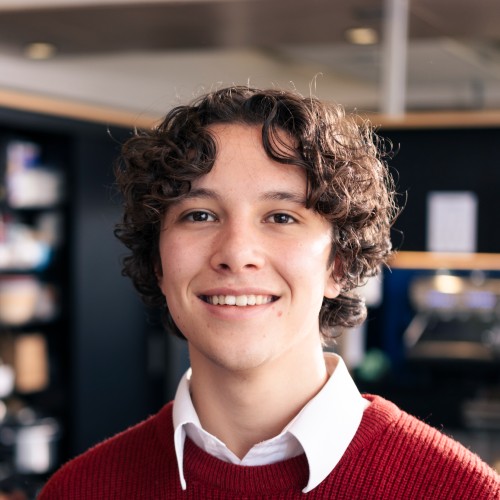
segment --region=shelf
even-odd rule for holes
[[[473,128],[496,127],[500,127],[500,110],[492,109],[490,110],[468,111],[441,111],[419,112],[410,112],[398,117],[375,113],[371,113],[366,116],[373,125],[385,129],[419,129],[458,128]]]
[[[485,270],[495,271],[500,270],[500,254],[492,253],[446,253],[424,252],[413,252],[407,251],[396,253],[390,261],[388,265],[392,268],[403,269],[426,269],[435,270],[439,269],[460,270]]]
[[[116,125],[128,127],[147,128],[151,128],[154,124],[160,120],[161,116],[154,116],[144,113],[140,113],[118,109],[113,107],[81,102],[65,99],[5,89],[0,89],[0,106],[8,108],[55,116]]]
[[[150,128],[161,120],[161,114],[139,113],[112,107],[49,96],[0,88],[0,106],[21,110],[84,120],[128,127]],[[500,127],[500,110],[493,110],[465,111],[447,111],[409,112],[400,117],[394,117],[378,113],[369,113],[361,117],[368,118],[375,126],[390,129],[429,128]]]

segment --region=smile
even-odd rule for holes
[[[213,295],[209,296],[201,296],[202,300],[210,304],[215,305],[237,306],[239,307],[261,305],[267,304],[276,300],[277,300],[277,297],[269,295],[237,295],[239,296],[231,295]]]

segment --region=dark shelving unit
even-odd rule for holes
[[[125,251],[113,235],[113,228],[120,216],[120,202],[113,189],[113,165],[119,153],[120,142],[131,133],[126,127],[109,126],[104,123],[62,118],[44,114],[0,108],[0,171],[2,175],[0,212],[5,219],[17,221],[33,229],[42,213],[57,213],[59,243],[51,249],[50,257],[43,266],[32,268],[0,268],[0,278],[29,276],[38,282],[50,285],[55,292],[56,313],[51,318],[34,318],[18,324],[0,323],[0,344],[7,336],[11,340],[34,331],[45,341],[48,383],[38,390],[20,392],[16,387],[4,400],[10,411],[18,405],[25,406],[38,418],[50,419],[58,425],[55,460],[47,471],[33,472],[18,469],[15,462],[14,447],[5,445],[0,456],[0,488],[6,491],[18,488],[34,498],[39,487],[58,466],[98,442],[145,418],[163,402],[158,394],[151,393],[147,367],[147,316],[132,285],[121,274],[120,260]],[[49,165],[62,174],[64,185],[63,196],[52,205],[19,207],[9,205],[5,185],[7,146],[14,141],[22,141],[39,146],[40,164]],[[4,420],[3,428],[8,428],[8,421]]]

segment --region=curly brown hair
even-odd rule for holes
[[[192,181],[210,171],[217,155],[216,144],[209,125],[221,123],[233,123],[262,126],[262,146],[270,158],[280,163],[295,165],[305,170],[307,178],[307,206],[325,217],[333,226],[331,263],[335,259],[335,277],[341,285],[341,293],[334,299],[324,298],[319,317],[320,328],[324,340],[330,339],[336,326],[350,327],[362,322],[367,314],[364,300],[351,291],[378,272],[391,254],[390,228],[396,215],[394,184],[384,159],[385,152],[380,140],[369,124],[345,113],[342,107],[294,92],[274,89],[262,90],[238,86],[234,86],[209,93],[186,105],[172,109],[159,126],[151,130],[137,132],[123,144],[121,159],[116,168],[117,183],[124,199],[124,213],[122,221],[115,227],[115,234],[131,252],[123,261],[123,274],[130,277],[146,305],[163,308],[165,325],[175,334],[183,336],[171,318],[155,272],[159,262],[159,236],[162,220],[170,204],[190,192]],[[280,137],[283,131],[294,140],[295,150],[286,149]]]

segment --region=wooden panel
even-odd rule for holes
[[[105,123],[111,125],[117,125],[126,127],[149,128],[155,124],[159,119],[159,117],[100,105],[80,102],[4,89],[0,89],[0,106],[13,109],[88,121]]]
[[[409,252],[399,252],[394,255],[390,262],[390,268],[409,269],[439,269],[462,270],[500,270],[500,254],[492,253],[470,253],[466,254],[458,253]]]
[[[487,127],[495,127],[500,126],[500,110],[484,110],[480,111],[452,111],[430,112],[410,112],[399,118],[392,117],[380,114],[370,114],[366,116],[373,125],[385,129],[399,129],[424,128],[428,129],[439,128],[464,128]]]

